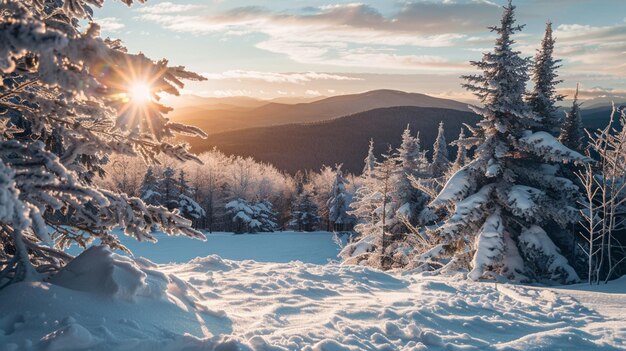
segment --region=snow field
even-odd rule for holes
[[[432,277],[407,273],[389,274],[368,268],[333,264],[321,265],[299,262],[259,262],[251,260],[233,261],[214,255],[193,259],[187,263],[155,264],[145,259],[130,259],[96,246],[83,254],[50,283],[19,283],[0,291],[0,350],[131,350],[135,351],[176,350],[251,350],[258,351],[291,350],[321,351],[366,350],[617,350],[626,348],[626,278],[588,291],[585,285],[562,288],[546,288],[471,282],[459,275]],[[236,236],[243,242],[253,236]]]

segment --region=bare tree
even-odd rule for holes
[[[588,152],[590,156],[596,156],[599,160],[593,165],[587,165],[576,174],[584,187],[585,199],[582,204],[582,223],[583,231],[582,236],[586,242],[586,247],[582,247],[588,259],[588,283],[593,284],[599,284],[601,280],[607,281],[612,278],[621,264],[626,261],[625,247],[619,239],[619,234],[623,235],[626,228],[626,131],[626,111],[620,110],[619,122],[621,126],[621,131],[614,127],[616,109],[614,108],[609,124],[605,128],[589,134],[590,143]]]

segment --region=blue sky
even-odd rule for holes
[[[264,98],[287,96],[324,96],[357,92],[379,88],[390,88],[462,99],[471,97],[460,88],[459,75],[473,71],[467,61],[477,59],[493,45],[493,36],[485,27],[499,22],[503,0],[445,0],[405,1],[383,0],[355,1],[282,0],[262,1],[240,0],[150,0],[145,4],[136,4],[129,9],[119,1],[109,1],[95,13],[96,20],[102,25],[104,35],[122,39],[132,52],[142,51],[154,59],[165,57],[173,64],[182,65],[207,76],[208,82],[190,84],[184,92],[210,96],[246,95]],[[518,37],[518,49],[528,56],[534,55],[548,20],[553,21],[557,43],[557,54],[563,61],[561,91],[570,95],[575,84],[580,81],[584,98],[607,96],[626,96],[626,62],[623,58],[626,48],[626,0],[516,0],[518,22],[528,25]]]

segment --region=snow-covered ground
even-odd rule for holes
[[[156,263],[184,263],[196,257],[203,257],[216,254],[225,259],[238,260],[253,260],[261,262],[288,262],[297,260],[308,263],[324,264],[331,260],[336,260],[340,249],[332,233],[326,232],[283,232],[250,234],[214,233],[205,233],[208,240],[204,242],[186,237],[174,237],[159,233],[155,234],[158,243],[140,242],[117,231],[118,236],[123,244],[131,250],[135,257],[144,257]],[[68,252],[75,255],[82,251],[76,247],[72,247]],[[345,242],[345,236],[341,239]]]
[[[605,286],[529,287],[516,285],[470,282],[458,276],[433,277],[411,274],[389,274],[361,267],[351,267],[334,264],[321,265],[297,261],[285,262],[262,262],[250,260],[227,260],[215,255],[194,259],[187,263],[155,264],[143,259],[132,260],[98,247],[91,249],[50,283],[20,283],[0,291],[0,350],[222,350],[308,350],[312,351],[373,350],[481,350],[485,349],[606,350],[626,350],[626,276]],[[255,236],[234,236],[231,242],[240,248],[259,249],[261,244],[251,242]],[[311,235],[308,243],[312,252],[332,241],[330,235]],[[267,236],[262,247],[275,249],[284,243],[286,233]],[[247,258],[256,257],[254,249]]]

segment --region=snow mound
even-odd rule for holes
[[[165,287],[165,277],[161,275],[162,280],[154,279],[150,280],[152,284],[148,285],[148,274],[142,270],[138,263],[127,257],[112,253],[107,246],[92,246],[79,255],[55,275],[49,279],[50,283],[73,290],[103,294],[108,296],[130,300],[139,295],[161,295],[158,290],[162,293]],[[153,278],[158,275],[153,273]]]

